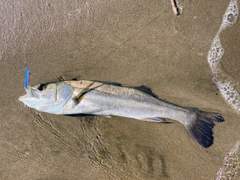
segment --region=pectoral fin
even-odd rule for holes
[[[81,91],[78,95],[73,98],[73,99],[76,103],[76,104],[80,103],[82,99],[83,99],[85,94],[88,92],[89,92],[90,87],[95,83],[93,82],[91,83]]]

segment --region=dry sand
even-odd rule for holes
[[[217,171],[222,164],[225,153],[229,151],[239,139],[240,117],[224,100],[211,80],[211,75],[207,59],[207,55],[213,39],[220,26],[223,15],[230,1],[221,0],[207,1],[197,1],[181,0],[182,12],[178,18],[174,15],[169,1],[164,0],[140,1],[120,1],[116,0],[88,1],[75,0],[67,1],[60,0],[44,1],[0,1],[1,24],[0,49],[1,80],[0,139],[0,179],[59,180],[82,179],[86,180],[99,179],[167,179],[172,180],[199,179],[204,180],[215,179]],[[170,124],[152,123],[117,117],[108,118],[100,117],[90,117],[76,118],[46,114],[28,108],[18,101],[18,97],[24,94],[23,82],[24,78],[24,61],[26,61],[31,71],[31,85],[43,82],[56,81],[61,75],[68,79],[79,77],[83,79],[93,79],[116,82],[126,85],[136,86],[144,84],[152,89],[160,98],[183,106],[196,107],[209,111],[215,111],[220,113],[225,117],[225,122],[214,127],[215,142],[210,148],[204,149],[196,143],[181,124],[176,122]],[[227,29],[222,33],[221,37],[226,53],[222,65],[235,80],[239,79],[239,56],[240,38],[239,34],[240,24],[238,21],[233,27]]]

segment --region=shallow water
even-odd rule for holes
[[[227,75],[221,67],[220,61],[221,62],[222,61],[224,54],[224,49],[221,43],[220,36],[222,31],[229,27],[233,26],[236,22],[237,21],[239,12],[238,11],[238,7],[237,0],[231,0],[227,9],[224,15],[223,14],[223,19],[219,29],[212,43],[212,45],[209,51],[208,56],[208,60],[212,73],[212,78],[219,90],[224,99],[235,109],[239,112],[240,112],[240,95],[238,91],[235,87],[234,81],[235,82],[237,81],[233,79],[233,78]]]
[[[236,77],[232,77],[226,73],[222,67],[221,60],[228,61],[228,59],[224,58],[224,49],[221,42],[220,37],[223,30],[227,31],[227,28],[231,27],[237,22],[239,11],[238,4],[237,0],[231,0],[227,9],[223,16],[223,19],[219,29],[213,41],[210,49],[208,55],[208,60],[212,73],[212,79],[214,83],[215,83],[224,99],[237,111],[240,112],[240,93],[239,95],[240,90],[237,85],[238,85],[239,81],[237,81]],[[218,170],[216,180],[234,179],[239,179],[240,163],[239,158],[240,160],[239,147],[239,141],[237,141],[234,147],[225,155],[222,167]]]

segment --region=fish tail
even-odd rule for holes
[[[223,122],[224,120],[224,119],[221,115],[217,113],[201,111],[201,110],[194,108],[189,109],[193,111],[197,114],[196,118],[191,121],[189,122],[191,123],[186,123],[185,126],[190,133],[193,137],[199,144],[205,148],[206,148],[210,147],[213,143],[214,138],[213,135],[213,127],[215,126],[214,122]]]

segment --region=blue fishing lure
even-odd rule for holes
[[[25,77],[24,86],[25,88],[29,86],[30,79],[29,78],[29,69],[27,65],[25,65]]]

